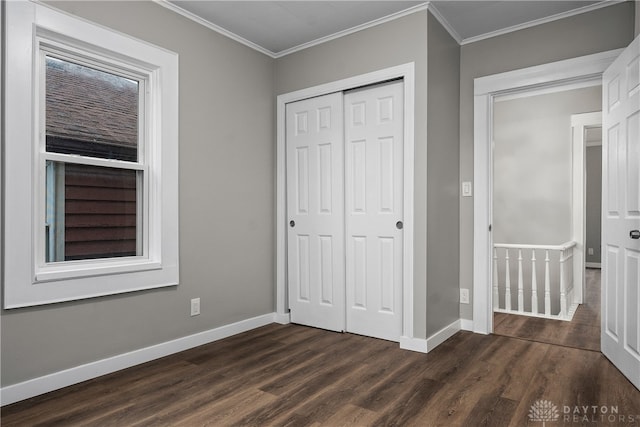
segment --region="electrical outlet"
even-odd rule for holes
[[[594,249],[592,248],[588,248],[588,255],[594,255]]]
[[[200,298],[193,298],[195,299],[191,299],[191,316],[195,316],[200,314]]]
[[[460,291],[460,303],[463,304],[468,304],[470,303],[469,298],[469,289],[461,288]]]

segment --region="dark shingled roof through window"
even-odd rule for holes
[[[117,158],[121,160],[137,160],[138,124],[138,82],[116,75],[52,57],[46,56],[46,119],[47,151],[87,155],[105,158]],[[123,156],[122,152],[134,153]]]

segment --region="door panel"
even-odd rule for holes
[[[344,172],[343,114],[342,93],[336,93],[290,104],[286,108],[287,170],[288,256],[288,276],[289,304],[292,322],[337,331],[344,331],[344,266],[345,262],[344,243]]]
[[[640,38],[636,38],[628,48],[620,55],[603,75],[603,215],[602,238],[605,253],[602,278],[602,326],[601,339],[602,351],[636,387],[640,387],[640,240],[631,238],[631,230],[640,230]]]
[[[346,218],[346,301],[347,331],[390,340],[398,341],[402,332],[402,266],[403,230],[395,224],[403,220],[403,86],[401,81],[351,92],[344,95],[345,123],[346,165],[345,182]]]

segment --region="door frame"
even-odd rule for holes
[[[577,255],[582,261],[580,265],[574,268],[574,280],[578,279],[580,283],[578,298],[579,302],[583,303],[586,290],[585,275],[587,249],[586,242],[586,155],[587,143],[585,139],[585,130],[592,127],[602,126],[602,111],[574,114],[571,116],[572,138],[572,164],[573,168],[572,175],[572,219],[573,235],[578,243],[574,249],[574,260]],[[574,206],[581,206],[581,211],[576,210]]]
[[[404,208],[403,264],[402,333],[400,344],[403,348],[403,342],[409,344],[413,337],[413,260],[414,220],[414,118],[415,66],[413,62],[311,87],[277,96],[276,187],[276,323],[290,323],[287,294],[287,243],[286,154],[286,143],[285,108],[286,104],[305,99],[348,90],[400,78],[404,80],[404,182],[403,190]]]
[[[476,192],[474,197],[473,266],[473,313],[472,330],[477,333],[488,334],[493,333],[492,256],[493,239],[490,229],[492,222],[493,184],[492,180],[493,168],[493,103],[496,96],[534,90],[548,90],[552,88],[593,84],[601,84],[603,73],[624,49],[618,49],[541,65],[474,79],[474,180]]]

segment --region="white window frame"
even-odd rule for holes
[[[3,166],[5,195],[4,213],[4,309],[82,299],[178,284],[178,56],[174,53],[53,9],[41,4],[29,2],[8,2],[6,6],[4,135],[5,149]],[[138,205],[144,213],[138,242],[143,250],[140,256],[45,263],[45,160],[138,170],[145,174]],[[71,60],[107,71],[111,68],[119,75],[127,75],[141,82],[140,120],[138,162],[131,162],[45,152],[45,127],[43,109],[43,53],[52,51]]]

